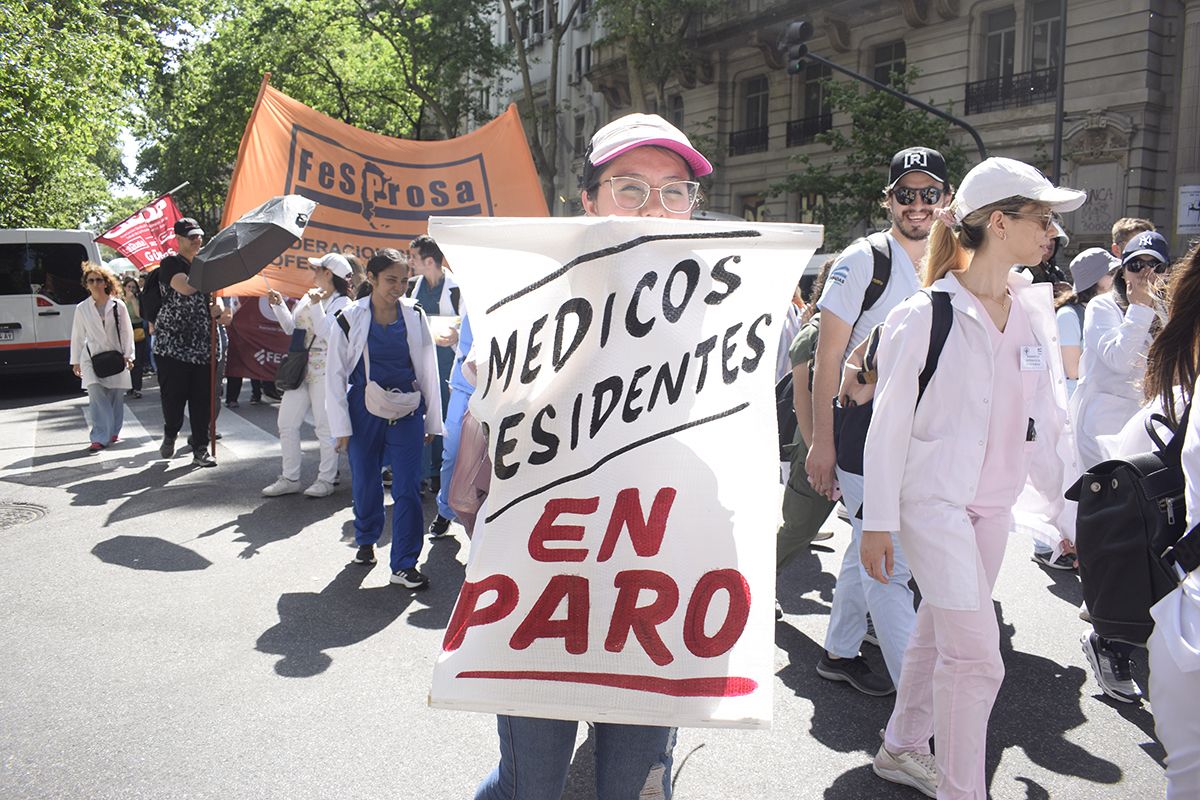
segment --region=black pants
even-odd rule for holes
[[[164,435],[168,438],[176,438],[182,426],[185,404],[191,424],[191,435],[187,441],[194,452],[204,451],[208,445],[208,430],[210,418],[210,405],[213,399],[209,364],[194,364],[157,354],[156,359],[164,424]]]
[[[226,388],[226,402],[233,402],[238,400],[243,383],[243,378],[230,376],[225,378]],[[263,393],[263,388],[266,382],[256,379],[250,379],[251,389],[251,399],[255,401],[260,401]]]
[[[134,365],[131,371],[132,390],[140,392],[143,387],[143,374],[148,362],[148,351],[149,343],[148,336],[141,341],[136,341],[134,345],[135,353]]]

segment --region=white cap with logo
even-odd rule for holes
[[[345,257],[338,253],[328,253],[320,258],[307,258],[309,264],[314,267],[327,269],[335,275],[343,279],[349,278],[353,272],[350,264]]]
[[[971,213],[996,202],[1013,197],[1019,197],[1050,206],[1052,211],[1063,213],[1073,211],[1083,205],[1087,198],[1085,191],[1055,186],[1036,168],[1017,160],[1001,157],[989,157],[968,172],[959,188],[953,206],[956,219],[960,222]]]

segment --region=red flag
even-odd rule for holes
[[[161,259],[178,252],[175,244],[174,223],[182,217],[170,195],[163,195],[94,240],[112,247],[143,271],[157,267]]]

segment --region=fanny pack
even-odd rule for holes
[[[375,416],[392,421],[409,416],[419,408],[422,396],[419,391],[406,392],[396,389],[386,389],[370,379],[369,346],[364,346],[363,357],[366,382],[364,401],[367,411]]]

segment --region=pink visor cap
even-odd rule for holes
[[[695,177],[706,176],[714,170],[707,159],[692,146],[688,138],[674,126],[658,115],[636,113],[624,116],[609,123],[596,132],[592,138],[590,160],[593,166],[598,167],[637,147],[652,146],[665,148],[675,153],[685,160]]]

